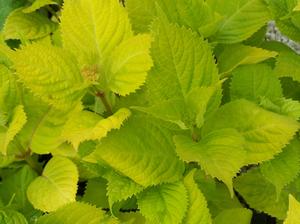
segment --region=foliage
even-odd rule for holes
[[[0,0],[0,223],[11,224],[135,223],[170,224],[225,224],[229,223],[250,224],[253,214],[262,213],[269,215],[278,223],[293,224],[300,223],[300,140],[299,135],[300,101],[300,57],[296,42],[300,40],[300,0],[123,0]],[[285,39],[265,38],[269,22],[274,20]]]

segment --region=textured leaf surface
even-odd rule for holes
[[[64,4],[61,20],[61,28],[64,46],[76,55],[79,61],[81,66],[92,65],[99,64],[99,60],[103,60],[112,50],[124,40],[132,36],[131,26],[125,9],[120,5],[118,0],[97,1],[93,0],[67,0]]]
[[[272,100],[278,98],[282,97],[282,91],[280,81],[269,66],[265,64],[258,64],[254,65],[244,66],[237,69],[233,72],[233,78],[232,78],[230,95],[232,100],[240,98],[243,98],[251,101],[258,102],[261,97],[266,97]]]
[[[60,207],[68,203],[75,201],[75,198],[77,189],[78,173],[77,168],[73,162],[68,159],[61,157],[53,157],[47,164],[41,176],[36,178],[29,186],[27,191],[27,195],[29,200],[33,205],[37,209],[44,211],[54,211]]]
[[[37,39],[45,36],[49,34],[56,29],[56,24],[48,19],[47,17],[39,13],[35,12],[28,14],[23,13],[21,9],[17,9],[9,15],[5,23],[4,27],[3,32],[5,39]]]
[[[177,158],[172,141],[172,135],[168,130],[149,118],[144,116],[132,116],[120,130],[113,131],[105,138],[101,140],[94,153],[96,159],[100,161],[105,162],[119,173],[128,177],[136,183],[145,187],[163,182],[173,182],[178,180],[181,176],[183,172],[183,163]],[[142,176],[141,174],[141,170],[143,170]]]
[[[202,86],[213,86],[217,84],[218,80],[218,75],[217,70],[210,47],[204,40],[186,28],[181,28],[176,25],[170,24],[164,17],[159,20],[157,20],[153,26],[154,41],[152,47],[152,55],[154,62],[154,68],[147,81],[147,97],[151,106],[142,110],[158,118],[175,123],[182,127],[187,123],[193,123],[186,120],[190,119],[186,115],[188,108],[186,101],[188,94]],[[195,95],[200,101],[202,96]]]
[[[291,195],[289,195],[289,209],[287,214],[287,218],[285,219],[284,224],[299,224],[300,222],[300,203]]]
[[[199,142],[195,142],[190,138],[183,136],[175,136],[174,140],[176,146],[176,150],[178,154],[184,161],[188,162],[195,161],[199,163],[206,173],[223,181],[228,187],[228,188],[233,196],[232,179],[236,174],[239,170],[245,163],[246,152],[243,147],[244,141],[242,135],[233,129],[221,129],[211,132],[202,138]]]
[[[79,69],[76,62],[76,58],[66,51],[62,49],[48,45],[36,44],[32,44],[18,51],[14,58],[14,62],[16,66],[18,76],[27,87],[36,95],[42,98],[44,101],[57,107],[66,107],[74,104],[82,97],[85,86]],[[28,60],[24,60],[25,57]]]
[[[20,131],[23,127],[26,122],[27,118],[22,105],[20,105],[15,108],[10,122],[8,126],[5,135],[2,137],[4,137],[1,149],[2,154],[6,155],[7,153],[7,149],[9,144],[15,137]]]
[[[247,152],[247,156],[245,164],[249,164],[256,163],[270,159],[274,157],[274,155],[280,153],[283,147],[288,144],[296,132],[299,128],[299,124],[294,119],[273,113],[263,109],[258,106],[257,105],[246,100],[235,100],[221,107],[216,114],[205,123],[203,129],[203,134],[206,134],[215,130],[225,128],[235,128],[242,134],[245,140],[244,146]]]
[[[192,170],[184,179],[184,185],[187,191],[188,197],[188,209],[184,219],[183,223],[194,224],[211,224],[212,222],[211,217],[207,204],[206,200],[200,189],[198,187],[194,179],[195,170]]]
[[[230,224],[234,223],[245,224],[250,224],[251,222],[252,215],[252,211],[244,208],[238,208],[234,209],[231,209],[225,210],[222,212],[214,219],[213,224]]]
[[[104,223],[106,222],[101,222],[105,216],[103,211],[102,210],[90,205],[83,203],[77,202],[73,202],[63,207],[52,213],[43,216],[43,217],[39,218],[37,224],[75,224],[73,223],[80,224],[89,224]]]
[[[285,51],[287,52],[282,52],[277,59],[277,61],[275,69],[275,73],[280,77],[290,77],[294,79],[292,80],[299,81],[300,83],[300,73],[299,69],[300,65],[300,58],[297,54],[290,51]]]
[[[284,98],[280,98],[273,101],[270,100],[266,98],[262,98],[260,104],[261,105],[265,108],[269,110],[273,111],[280,114],[286,115],[293,118],[297,120],[300,118],[300,102],[296,100],[288,99]]]
[[[16,81],[16,77],[12,72],[12,71],[8,69],[5,65],[0,65],[0,112],[5,113],[9,112],[17,105],[19,98],[18,89]]]
[[[87,140],[99,140],[107,135],[107,133],[113,129],[119,129],[125,120],[130,116],[131,112],[126,108],[122,108],[114,114],[108,118],[104,118],[94,113],[87,111],[82,111],[78,113],[74,113],[69,119],[65,125],[62,134],[62,138],[66,140],[71,143],[76,150],[80,143]]]
[[[300,172],[300,144],[298,140],[294,140],[285,148],[283,150],[280,154],[276,155],[272,160],[266,161],[262,163],[260,168],[263,175],[266,179],[276,187],[277,197],[279,197],[282,189],[296,178]]]
[[[0,223],[7,224],[28,224],[28,223],[25,217],[20,213],[16,211],[8,209],[0,209]]]
[[[257,31],[270,20],[271,16],[268,10],[266,3],[262,0],[254,0],[244,1],[240,0],[237,4],[238,4],[234,12],[228,16],[220,27],[216,35],[216,40],[220,43],[236,43],[244,40],[248,38]],[[225,4],[225,2],[222,3]]]
[[[267,59],[275,57],[278,53],[273,51],[269,51],[264,49],[245,45],[239,44],[236,44],[232,45],[226,45],[221,53],[218,58],[218,65],[220,72],[220,74],[224,75],[229,74],[236,68],[241,65],[250,64],[255,64],[263,61]]]
[[[123,42],[114,49],[108,58],[105,65],[104,80],[101,80],[104,82],[104,86],[112,91],[121,95],[126,95],[138,89],[145,82],[146,78],[148,72],[152,66],[152,60],[150,56],[150,52],[151,38],[147,33],[142,35],[138,35],[127,40]]]
[[[183,183],[177,182],[178,183],[165,184],[149,188],[144,191],[138,195],[138,205],[141,212],[149,222],[154,224],[165,223],[180,224],[183,219],[188,206],[187,193]]]
[[[281,194],[279,199],[277,199],[276,191],[275,187],[262,176],[258,169],[253,169],[235,179],[234,184],[235,190],[246,200],[250,207],[255,209],[258,211],[262,211],[280,219],[284,219],[285,218],[288,205],[288,201],[287,194],[284,192]]]

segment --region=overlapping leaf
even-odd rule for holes
[[[249,164],[261,162],[272,158],[277,154],[281,152],[283,147],[291,141],[294,135],[299,128],[299,124],[293,119],[289,117],[276,114],[263,109],[247,100],[237,100],[229,103],[220,108],[217,113],[205,123],[203,129],[203,135],[223,128],[235,128],[241,133],[245,140],[244,147],[246,149],[247,153],[245,164]]]
[[[59,157],[53,157],[47,164],[41,176],[37,177],[29,186],[27,191],[27,195],[29,200],[33,205],[37,209],[49,212],[54,211],[63,206],[71,202],[75,201],[76,192],[77,192],[78,173],[76,165],[67,158]]]

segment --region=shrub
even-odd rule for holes
[[[19,224],[33,223],[42,224],[143,223],[172,224],[242,224],[259,223],[258,216],[269,220],[262,223],[283,222],[287,224],[300,223],[300,146],[298,133],[300,112],[300,2],[296,0],[143,0],[129,0],[122,2],[115,0],[0,0],[0,194],[0,223]]]

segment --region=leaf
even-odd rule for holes
[[[16,55],[14,57],[14,61],[18,75],[21,80],[33,93],[41,98],[45,102],[59,108],[64,108],[74,106],[84,94],[84,89],[86,86],[81,75],[80,71],[76,62],[76,58],[68,52],[60,48],[41,44],[32,44],[17,51]]]
[[[294,119],[273,113],[263,109],[251,102],[246,100],[236,100],[222,106],[203,126],[202,133],[206,135],[210,132],[225,128],[232,128],[236,129],[241,133],[245,140],[244,147],[247,152],[245,164],[255,164],[272,158],[277,154],[281,152],[283,147],[291,141],[294,135],[299,128],[299,124]]]
[[[0,30],[2,30],[3,26],[8,15],[14,10],[22,6],[26,3],[26,0],[17,0],[19,1],[11,0],[1,0],[0,3]]]
[[[154,23],[152,31],[154,37],[154,41],[151,49],[154,62],[154,68],[148,78],[146,86],[147,90],[147,97],[150,107],[142,108],[136,108],[157,118],[177,124],[185,129],[196,121],[189,121],[187,114],[189,107],[186,102],[186,99],[191,92],[201,87],[214,86],[219,82],[217,70],[210,47],[207,42],[191,31],[185,28],[181,28],[176,25],[169,23],[164,17]],[[202,100],[201,96],[195,96],[199,101]]]
[[[23,127],[26,122],[27,118],[26,113],[25,115],[24,109],[22,105],[19,105],[14,109],[12,117],[5,134],[5,137],[4,137],[1,149],[2,154],[6,155],[7,153],[7,149],[9,144],[15,137],[20,131]]]
[[[223,181],[227,186],[232,196],[233,195],[232,180],[239,171],[242,166],[245,165],[246,153],[243,147],[244,140],[240,133],[233,129],[220,129],[215,131],[211,132],[203,137],[199,142],[194,142],[191,138],[184,136],[175,136],[174,141],[176,146],[176,150],[181,159],[187,162],[195,161],[199,163],[206,173]]]
[[[84,203],[78,202],[74,202],[68,204],[54,212],[51,213],[43,216],[38,219],[37,224],[75,224],[73,223],[80,224],[91,224],[100,223],[101,220],[105,217],[104,212],[102,210],[90,205]]]
[[[27,192],[27,196],[29,200],[33,205],[37,209],[47,212],[54,211],[66,204],[75,201],[76,192],[77,192],[78,173],[77,168],[73,162],[66,158],[60,157],[53,157],[47,164],[43,171],[42,176],[37,177],[29,186]]]
[[[113,205],[117,202],[119,202],[123,200],[126,200],[135,195],[143,190],[142,186],[136,183],[127,177],[120,175],[117,173],[113,171],[109,171],[109,172],[105,174],[105,178],[108,180],[107,189],[107,194],[109,202],[109,204],[112,214],[116,215],[116,211],[114,211]]]
[[[240,0],[237,7],[234,12],[227,17],[221,25],[216,34],[216,41],[220,43],[225,43],[227,44],[240,42],[248,38],[257,31],[268,22],[272,18],[268,10],[266,3],[262,0],[254,0],[242,1]]]
[[[188,197],[188,208],[187,213],[185,216],[183,223],[193,224],[197,224],[201,223],[206,224],[211,224],[212,222],[210,213],[208,208],[207,207],[207,203],[205,198],[201,191],[195,182],[194,178],[195,170],[192,170],[184,179],[184,185],[187,191]]]
[[[117,0],[96,1],[92,0],[65,0],[61,20],[61,28],[64,47],[69,50],[75,55],[76,55],[80,65],[83,66],[96,65],[101,64],[100,71],[102,71],[102,66],[101,61],[107,57],[113,50],[117,46],[123,41],[133,36],[130,24],[126,10],[121,6]]]
[[[242,98],[246,99],[251,101],[258,102],[261,97],[266,97],[272,100],[283,96],[280,81],[269,66],[265,64],[256,64],[254,65],[243,66],[237,69],[233,72],[233,76],[231,84],[230,95],[232,100]]]
[[[231,209],[225,210],[222,212],[214,219],[213,224],[229,224],[233,223],[246,224],[250,224],[251,222],[252,215],[252,211],[248,209],[244,208],[237,208],[235,209]]]
[[[237,192],[245,199],[250,207],[260,212],[263,212],[268,214],[279,219],[283,219],[285,218],[288,205],[287,196],[286,191],[281,194],[279,199],[277,199],[275,187],[269,182],[260,174],[259,169],[253,169],[244,174],[236,178],[234,182],[234,187]]]
[[[142,214],[146,219],[150,223],[157,224],[161,223],[165,223],[180,224],[182,221],[188,205],[186,188],[184,186],[180,181],[176,183],[164,184],[163,185],[155,186],[145,190],[140,194],[138,196],[138,205]]]
[[[16,82],[16,77],[12,72],[12,71],[8,69],[5,65],[0,65],[0,112],[5,113],[12,111],[15,106],[17,106],[19,99],[18,86]]]
[[[171,139],[172,135],[169,130],[161,126],[154,120],[148,117],[135,115],[131,117],[127,123],[119,130],[111,132],[107,137],[102,139],[93,154],[95,159],[103,164],[103,162],[120,174],[126,176],[136,183],[144,187],[167,182],[173,182],[179,180],[183,173],[183,164],[176,155],[173,144]],[[143,170],[143,175],[140,174],[141,170]]]
[[[269,51],[264,49],[245,45],[239,44],[234,44],[232,45],[226,45],[221,53],[218,58],[218,65],[220,72],[221,75],[225,76],[229,74],[236,68],[241,65],[252,64],[256,64],[260,62],[264,61],[270,58],[274,58],[278,53],[273,51]]]
[[[82,201],[89,203],[101,208],[108,208],[109,206],[107,196],[106,197],[107,192],[106,190],[107,186],[107,182],[105,179],[101,178],[93,178],[88,180],[86,188],[83,196]]]
[[[239,201],[237,197],[235,195],[232,197],[225,184],[224,184],[205,174],[205,172],[201,170],[197,170],[197,171],[194,176],[195,181],[197,184],[199,188],[203,193],[207,201],[208,205],[208,207],[213,218],[214,217],[216,216],[224,210],[238,208],[242,208],[242,206]]]
[[[16,211],[9,209],[2,209],[1,207],[0,212],[0,223],[7,224],[28,224],[28,223],[25,217],[20,213]]]
[[[124,41],[114,49],[108,57],[107,61],[105,65],[105,70],[104,75],[102,80],[104,87],[109,89],[118,94],[123,96],[135,91],[142,85],[143,85],[146,79],[147,73],[149,71],[153,64],[150,54],[151,37],[147,34],[141,34],[143,35],[138,35]],[[100,83],[101,86],[101,80]]]
[[[57,5],[58,3],[54,0],[35,0],[31,5],[27,7],[22,10],[25,13],[30,13],[35,11],[47,5]]]
[[[6,177],[1,177],[3,178],[0,186],[0,197],[3,201],[3,203],[7,205],[11,200],[13,197],[10,208],[12,208],[23,213],[23,214],[27,216],[33,213],[33,208],[29,202],[27,198],[26,193],[28,187],[31,181],[35,179],[37,175],[29,166],[25,165],[20,169],[15,170],[15,171]]]
[[[294,11],[300,11],[300,3],[299,0],[296,6],[293,10]]]
[[[279,154],[275,156],[272,160],[266,161],[260,165],[260,169],[263,176],[271,183],[276,187],[277,198],[279,198],[281,192],[284,187],[290,183],[297,177],[300,172],[300,156],[299,151],[300,145],[299,141],[294,140]]]
[[[19,39],[24,40],[37,39],[46,36],[55,30],[57,26],[54,22],[50,21],[47,17],[37,12],[33,12],[28,14],[22,13],[23,7],[12,12],[8,17],[6,21],[3,29],[3,33],[6,40],[9,39]]]
[[[290,193],[289,198],[289,209],[287,214],[287,218],[285,219],[284,224],[298,224],[300,219],[300,204]]]
[[[294,80],[300,82],[300,73],[298,67],[299,69],[300,64],[300,60],[299,55],[298,55],[295,53],[290,51],[286,51],[281,53],[277,59],[276,67],[275,68],[275,72],[278,76],[279,77],[290,77]]]
[[[67,121],[72,114],[73,113],[78,113],[81,109],[80,105],[73,108],[69,108],[66,110],[59,110],[53,107],[46,105],[39,98],[35,97],[28,93],[23,97],[24,103],[24,107],[25,111],[28,116],[28,120],[24,127],[21,131],[18,136],[24,148],[30,148],[34,152],[38,154],[46,154],[51,152],[57,149],[64,141],[61,135],[64,126]]]
[[[71,143],[75,149],[78,149],[79,144],[84,141],[91,140],[99,140],[107,135],[107,133],[113,129],[119,129],[123,123],[131,114],[130,109],[122,108],[112,115],[107,118],[104,118],[94,113],[87,111],[81,111],[78,113],[74,113],[69,119],[65,125],[62,132],[62,138],[66,140]]]

